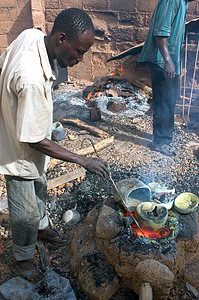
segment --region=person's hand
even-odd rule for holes
[[[85,168],[89,171],[102,176],[105,176],[110,173],[107,162],[101,159],[95,158],[86,158],[85,156],[85,162],[83,166]]]
[[[171,59],[169,61],[165,61],[164,69],[164,73],[165,77],[169,78],[170,79],[174,78],[175,74],[175,67]]]

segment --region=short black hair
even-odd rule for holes
[[[54,21],[54,24],[51,33],[52,34],[58,31],[63,32],[64,32],[69,39],[73,39],[81,32],[83,32],[90,28],[95,34],[94,26],[92,21],[88,14],[84,11],[80,9],[76,8],[70,8],[60,12],[57,16]]]

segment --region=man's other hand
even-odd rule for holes
[[[175,74],[175,67],[171,59],[169,61],[165,61],[164,71],[164,75],[170,79],[174,78]]]
[[[108,175],[110,173],[107,162],[101,159],[95,158],[86,158],[85,163],[83,166],[85,168],[89,171],[99,175],[104,176]]]

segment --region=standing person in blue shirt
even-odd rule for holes
[[[157,4],[152,17],[151,24],[146,40],[139,58],[139,63],[149,63],[152,85],[154,106],[153,115],[153,146],[155,150],[169,156],[176,155],[176,151],[175,147],[171,145],[173,139],[175,106],[178,94],[178,81],[181,70],[180,57],[180,52],[184,37],[186,12],[188,7],[188,2],[193,1],[194,0],[159,0]]]

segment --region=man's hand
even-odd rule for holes
[[[165,61],[164,70],[164,75],[169,78],[171,79],[174,78],[175,74],[175,67],[172,60],[170,59],[169,61]]]
[[[101,159],[95,158],[86,158],[85,156],[85,164],[83,164],[84,169],[85,168],[89,171],[99,175],[104,176],[108,175],[110,173],[107,162]]]

